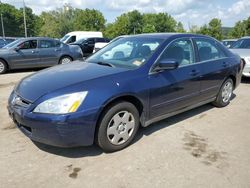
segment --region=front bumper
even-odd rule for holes
[[[93,109],[89,111],[82,112],[78,112],[68,115],[58,115],[38,114],[31,112],[27,109],[22,107],[16,106],[9,104],[7,108],[10,116],[13,120],[17,127],[27,136],[32,140],[49,145],[60,147],[69,147],[88,146],[93,144],[95,134],[96,116],[97,110]]]

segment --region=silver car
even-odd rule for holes
[[[74,60],[82,59],[83,55],[81,50],[79,46],[71,46],[64,44],[58,40],[56,40],[49,38],[37,37],[32,38],[27,38],[19,39],[3,47],[0,51],[0,74],[4,74],[7,70],[16,69],[48,67],[53,66],[59,64],[64,64],[69,63]]]
[[[232,52],[237,54],[241,57],[244,62],[245,65],[243,71],[243,76],[248,77],[250,77],[250,37],[244,37],[235,42],[235,43],[230,49]]]

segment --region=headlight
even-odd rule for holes
[[[81,92],[63,95],[58,97],[52,98],[41,103],[35,108],[33,112],[39,113],[54,114],[63,114],[75,112],[84,100],[87,95],[88,92],[86,91],[82,92]]]

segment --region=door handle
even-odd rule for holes
[[[200,72],[201,71],[193,70],[190,72],[191,77],[192,76],[197,76]]]
[[[34,51],[30,51],[33,53],[38,53],[38,51],[32,50]]]
[[[55,49],[56,52],[61,51],[61,49]]]

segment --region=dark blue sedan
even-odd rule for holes
[[[207,36],[188,34],[167,34],[147,34],[125,37],[110,44],[93,55],[84,62],[57,66],[37,73],[23,79],[15,88],[9,97],[8,108],[10,115],[19,129],[32,140],[50,145],[62,147],[70,147],[91,145],[95,142],[106,152],[116,151],[124,148],[129,145],[135,136],[140,125],[144,127],[168,117],[211,102],[218,107],[223,107],[229,104],[233,91],[240,83],[243,65],[239,57],[233,54],[216,40]]]

